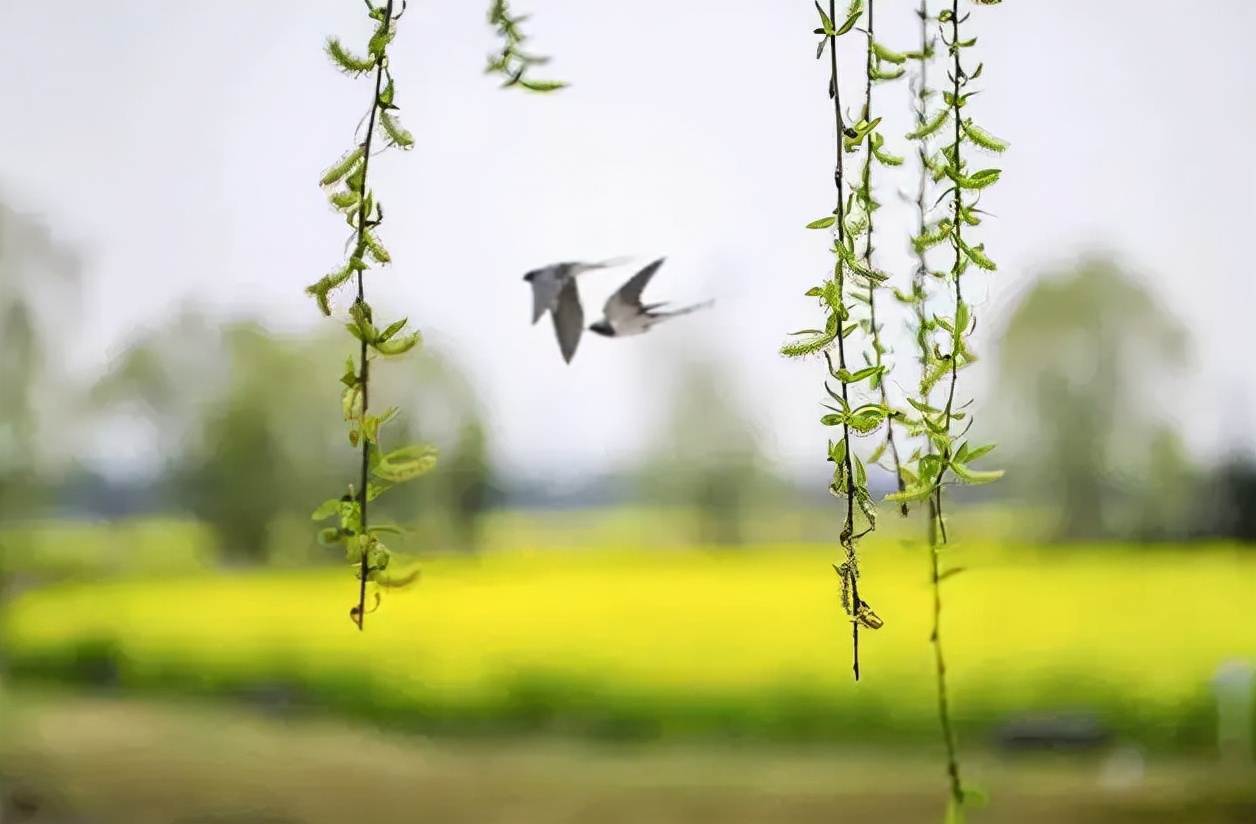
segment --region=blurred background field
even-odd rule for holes
[[[548,542],[480,553],[423,558],[421,581],[403,591],[385,593],[371,630],[361,637],[345,615],[352,598],[343,569],[210,575],[192,573],[48,587],[28,592],[8,605],[3,638],[9,672],[137,690],[177,690],[308,704],[420,731],[563,731],[622,739],[718,737],[786,742],[933,741],[936,730],[927,558],[920,545],[870,540],[866,556],[867,594],[888,624],[863,642],[864,680],[852,682],[848,627],[837,599],[831,547],[817,544],[644,548],[616,540],[613,520],[602,544],[559,549]],[[1211,680],[1219,663],[1256,652],[1256,621],[1250,620],[1256,555],[1232,544],[1159,547],[1154,553],[1121,544],[1068,548],[967,543],[949,551],[947,565],[966,568],[948,586],[949,651],[958,724],[976,740],[988,740],[1002,724],[1024,713],[1092,713],[1115,734],[1153,748],[1208,750],[1217,730]],[[1188,593],[1204,593],[1184,622],[1179,605]]]
[[[558,547],[562,517],[501,513],[485,534],[502,534],[492,551],[425,555],[418,584],[386,594],[363,635],[347,619],[344,569],[216,570],[190,551],[181,565],[99,566],[115,539],[198,543],[198,527],[173,520],[30,530],[22,539],[42,538],[59,583],[30,588],[10,600],[3,616],[5,681],[0,694],[0,774],[16,772],[16,797],[45,811],[90,810],[107,821],[335,821],[367,808],[378,821],[410,821],[416,809],[448,821],[816,821],[855,815],[902,822],[934,821],[942,793],[928,630],[927,567],[920,545],[887,537],[869,543],[864,568],[887,626],[863,639],[864,680],[850,680],[847,632],[832,579],[830,546],[813,543],[703,547],[674,540],[646,546],[619,538],[623,517],[649,518],[637,511],[572,515],[571,545]],[[948,648],[960,738],[970,781],[993,797],[972,819],[989,822],[1247,821],[1256,809],[1256,770],[1218,750],[1217,664],[1256,651],[1256,622],[1250,620],[1256,556],[1240,544],[1052,546],[1004,541],[957,544],[947,562],[967,568],[948,587]],[[1200,593],[1186,621],[1177,607],[1184,593]],[[973,511],[967,523],[1000,524],[990,512]]]
[[[821,365],[779,357],[785,334],[816,320],[804,291],[833,267],[826,245],[802,227],[830,202],[833,124],[813,46],[814,7],[769,0],[731,4],[719,27],[740,54],[710,83],[708,5],[662,0],[607,5],[518,0],[569,89],[539,100],[501,91],[481,74],[483,51],[496,44],[478,3],[417,4],[400,27],[394,71],[417,151],[376,161],[394,264],[369,283],[373,303],[425,332],[417,355],[373,365],[372,407],[401,406],[387,438],[439,446],[436,470],[372,503],[372,519],[399,524],[396,565],[419,579],[383,596],[360,633],[348,616],[358,587],[341,549],[320,545],[311,512],[356,477],[358,453],[346,439],[337,383],[356,346],[301,290],[340,259],[343,238],[315,183],[361,116],[363,88],[337,75],[320,51],[325,35],[361,25],[361,4],[145,3],[76,6],[14,1],[0,10],[0,822],[442,822],[684,824],[700,822],[940,822],[947,792],[930,635],[933,605],[923,517],[883,506],[862,551],[860,590],[886,624],[860,635],[862,680],[851,677],[851,629],[839,600],[841,503],[830,495]],[[950,537],[942,612],[951,698],[966,779],[991,797],[968,814],[971,824],[1249,824],[1256,819],[1256,345],[1250,236],[1256,205],[1234,182],[1255,179],[1256,80],[1245,63],[1256,6],[1227,0],[1168,17],[1131,1],[1090,3],[972,5],[985,69],[981,121],[1012,143],[980,233],[1001,268],[970,276],[978,361],[960,377],[974,443],[999,443],[979,467],[1007,470],[998,484],[946,489]],[[586,335],[572,364],[562,362],[547,324],[529,325],[526,271],[549,262],[663,255],[658,300],[716,299],[714,307],[629,341]],[[879,262],[902,287],[914,264],[904,240],[915,214],[892,193],[915,179],[885,177]],[[901,305],[880,311],[900,393],[914,382],[914,346]],[[1210,140],[1239,149],[1202,152],[1162,119],[1179,102],[1207,105]],[[914,15],[878,11],[880,38],[906,49],[916,36]],[[907,131],[905,85],[885,89],[886,134]],[[581,287],[590,316],[620,276],[591,273]],[[892,474],[873,465],[868,479],[877,500],[896,487]]]

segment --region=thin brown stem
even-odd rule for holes
[[[946,750],[950,797],[957,807],[963,804],[964,794],[950,709],[941,628],[942,613],[940,551],[948,542],[943,504],[942,479],[941,474],[930,498],[930,551],[933,598],[933,626],[931,639],[934,653],[939,715]],[[962,73],[959,54],[959,0],[952,0],[950,51],[952,58],[952,109],[954,152],[951,159],[958,173],[960,165],[961,118],[958,104]],[[953,188],[953,239],[954,261],[951,279],[955,296],[955,317],[958,322],[963,299],[961,287],[962,189],[957,183]],[[965,330],[956,329],[950,359],[950,379],[943,423],[946,432],[950,432],[953,421],[955,397],[960,356],[959,337]],[[952,456],[949,442],[942,455],[943,473]]]
[[[926,281],[929,271],[926,249],[920,248],[917,253],[917,266],[913,282],[913,297],[917,326],[917,341],[920,351],[920,361],[922,368],[927,368],[929,352],[927,333],[926,302]],[[917,94],[916,123],[919,130],[927,124],[927,78],[928,56],[930,46],[929,31],[928,0],[921,0],[918,15],[920,23],[920,50],[921,54]],[[923,236],[928,229],[926,200],[929,178],[927,140],[921,139],[918,143],[917,154],[921,169],[915,204],[918,218],[917,236]]]
[[[952,84],[953,106],[952,118],[953,122],[954,154],[953,160],[957,173],[961,171],[960,144],[962,136],[960,110],[958,104],[962,72],[959,50],[959,0],[952,0],[950,52],[952,56]],[[953,184],[953,226],[952,244],[955,254],[951,277],[955,295],[955,307],[957,320],[962,302],[961,274],[962,248],[962,229],[963,189],[957,184]],[[944,422],[948,433],[952,422],[960,353],[957,345],[952,348],[950,359],[950,370],[951,376]],[[950,459],[949,448],[943,456],[944,467]],[[955,339],[963,334],[963,330],[956,329],[954,335]]]
[[[942,508],[942,496],[940,486],[929,499],[929,530],[932,590],[933,594],[933,621],[931,638],[934,654],[939,719],[945,744],[950,795],[956,804],[963,803],[963,790],[955,736],[952,724],[946,675],[946,667],[941,630],[941,616],[942,608],[940,550],[946,543],[946,531]]]
[[[857,585],[858,568],[854,542],[854,477],[849,423],[843,423],[844,458],[843,464],[847,485],[847,502],[845,522],[840,535],[840,541],[845,552],[847,568],[845,585],[850,587],[852,619],[853,669],[854,678],[858,682],[860,675],[858,648],[859,623],[855,617],[858,613],[860,602]],[[836,213],[837,243],[845,244],[844,179],[843,136],[845,129],[841,110],[838,77],[837,38],[834,33],[828,37],[830,61],[830,87],[835,120],[835,162],[834,179],[836,191]],[[839,369],[846,369],[847,365],[842,322],[839,318],[837,342]],[[836,272],[838,293],[844,296],[844,265],[839,263]],[[842,380],[841,389],[844,405],[849,409],[848,385]],[[837,12],[835,0],[829,0],[829,19],[835,21]]]
[[[369,218],[367,193],[369,164],[387,58],[382,53],[377,62],[373,97],[363,144],[363,164],[360,189],[355,255],[360,256],[365,252]],[[364,431],[362,435],[359,498],[361,535],[368,535],[368,489],[370,469],[371,440]],[[369,408],[369,353],[367,341],[363,338],[360,343],[358,378],[361,396],[361,415],[364,420]],[[369,569],[369,553],[363,545],[360,572],[359,601],[354,613],[359,630],[363,630],[366,611],[366,592]],[[360,267],[356,273],[356,301],[359,306],[365,307],[364,271]],[[393,24],[393,0],[388,0],[384,11],[389,25]]]
[[[873,271],[873,258],[874,215],[872,206],[871,173],[873,154],[870,135],[862,169],[861,188],[866,198],[867,219],[868,223],[863,265]],[[873,120],[872,94],[875,57],[874,0],[868,0],[867,35],[865,101],[861,118],[866,124]],[[870,281],[866,290],[870,316],[870,329],[876,366],[883,366],[883,351],[877,319],[876,284]],[[898,492],[903,492],[907,486],[901,470],[902,465],[894,435],[893,420],[888,420],[886,426],[887,445],[892,457]],[[888,392],[883,376],[877,376],[881,404],[889,408]],[[903,517],[908,514],[907,502],[902,502],[899,507]]]

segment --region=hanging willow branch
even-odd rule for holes
[[[959,371],[976,360],[968,340],[977,321],[971,306],[964,301],[963,281],[970,264],[991,272],[996,268],[981,244],[971,245],[963,230],[980,226],[982,211],[975,207],[981,193],[999,179],[999,169],[985,169],[969,173],[964,148],[973,147],[1001,153],[1008,145],[979,128],[962,111],[974,93],[966,87],[983,72],[980,64],[970,72],[963,67],[962,51],[975,45],[977,38],[961,39],[960,26],[968,17],[959,13],[958,0],[932,18],[926,0],[920,0],[920,50],[907,55],[919,63],[914,82],[916,129],[907,136],[916,142],[921,176],[916,198],[918,226],[912,241],[917,263],[910,294],[898,296],[913,307],[922,373],[917,394],[908,400],[918,414],[904,421],[909,432],[926,440],[902,471],[908,487],[890,499],[927,502],[933,625],[932,636],[939,718],[946,750],[949,795],[947,822],[962,822],[965,802],[975,795],[962,781],[952,720],[941,624],[943,581],[961,571],[959,567],[943,568],[942,553],[950,542],[945,515],[943,491],[948,473],[963,484],[981,484],[996,480],[1003,472],[974,470],[968,465],[994,449],[993,444],[973,448],[964,438],[971,418],[958,433],[955,427],[968,416],[956,401]],[[935,53],[936,39],[929,34],[933,22],[939,25],[941,42],[947,47],[949,88],[942,93],[944,106],[930,113],[930,101],[937,93],[928,87],[927,68]],[[954,311],[949,316],[927,313],[930,283],[940,286]],[[952,251],[949,271],[934,271],[928,264],[928,250],[945,245]],[[931,206],[928,202],[931,185],[945,181],[946,188]],[[931,153],[931,141],[944,135],[950,125],[949,142]],[[945,380],[945,402],[939,406],[932,401],[935,390]],[[934,208],[945,203],[946,214],[931,218]]]
[[[904,164],[904,158],[886,151],[884,137],[876,128],[882,118],[873,115],[873,91],[875,86],[896,80],[904,75],[906,55],[894,51],[876,40],[874,21],[875,0],[868,0],[866,24],[867,44],[865,62],[865,101],[862,114],[862,122],[871,126],[866,139],[860,182],[854,193],[853,204],[855,212],[861,216],[862,222],[855,220],[855,228],[863,227],[866,240],[863,255],[863,266],[870,271],[876,271],[873,262],[876,212],[882,205],[874,197],[872,175],[874,163],[887,167],[896,167]],[[854,293],[853,298],[868,307],[868,318],[860,324],[870,338],[872,355],[864,354],[867,364],[879,370],[869,378],[870,387],[877,392],[880,402],[887,410],[891,409],[885,379],[889,369],[883,360],[888,351],[881,338],[882,327],[877,318],[877,283],[869,281],[866,294]],[[885,429],[885,438],[869,458],[869,463],[880,464],[888,450],[890,464],[887,468],[893,472],[900,492],[906,488],[900,468],[901,461],[894,435],[894,415],[890,414]],[[847,151],[858,148],[859,143],[847,137]],[[907,505],[904,501],[900,506],[903,515],[907,515]]]
[[[519,26],[529,15],[513,15],[506,0],[493,0],[487,18],[503,42],[501,53],[489,55],[485,74],[499,74],[505,77],[502,88],[517,86],[535,92],[551,92],[565,87],[569,84],[560,81],[540,80],[525,75],[533,67],[547,64],[551,58],[544,56],[536,56],[523,51],[521,46],[527,39]]]
[[[853,0],[841,25],[837,25],[834,0],[830,0],[827,12],[816,2],[822,26],[814,31],[823,36],[816,53],[819,59],[828,48],[830,63],[828,91],[833,107],[835,126],[835,163],[833,176],[836,203],[831,215],[807,224],[810,229],[832,229],[835,262],[832,277],[805,294],[818,299],[827,316],[825,330],[805,330],[794,334],[802,339],[782,346],[781,353],[789,358],[823,354],[829,376],[841,386],[838,393],[826,381],[825,390],[835,405],[825,405],[831,412],[821,417],[822,425],[840,427],[841,439],[829,442],[828,460],[835,465],[830,491],[845,501],[845,518],[839,537],[844,556],[842,563],[832,565],[840,580],[842,606],[851,618],[853,671],[856,681],[859,677],[859,628],[879,629],[883,622],[860,595],[857,541],[875,527],[875,511],[868,488],[866,466],[852,449],[852,434],[869,435],[881,426],[890,412],[882,402],[852,405],[851,386],[880,376],[885,368],[874,364],[851,372],[852,349],[847,340],[862,324],[854,319],[850,302],[854,293],[866,294],[867,289],[888,279],[886,275],[862,264],[855,249],[855,238],[866,229],[866,217],[853,208],[853,192],[848,204],[843,156],[846,150],[855,150],[875,128],[878,121],[863,120],[848,127],[842,117],[836,39],[853,29],[863,13],[863,0]],[[857,532],[856,509],[868,524]]]
[[[364,273],[374,265],[387,265],[392,259],[376,233],[383,221],[383,209],[367,181],[375,142],[403,149],[412,149],[415,140],[396,120],[395,83],[388,66],[387,49],[396,35],[396,24],[405,9],[404,1],[395,15],[393,0],[378,7],[367,0],[368,13],[375,26],[364,57],[356,56],[335,37],[327,39],[326,50],[336,67],[352,78],[373,74],[373,92],[362,138],[319,180],[333,206],[344,218],[354,232],[349,241],[353,250],[343,265],[308,288],[324,315],[331,315],[330,295],[351,280],[357,286],[346,327],[358,343],[358,362],[348,359],[343,377],[342,406],[350,444],[360,450],[361,461],[357,485],[349,484],[347,494],[325,501],[311,516],[317,521],[336,518],[339,525],[321,530],[319,537],[323,544],[343,546],[349,563],[356,568],[359,585],[358,603],[350,610],[350,618],[363,630],[368,583],[386,587],[404,586],[417,578],[417,571],[399,575],[387,572],[392,556],[379,534],[400,531],[387,525],[370,526],[367,504],[392,486],[420,476],[435,466],[436,449],[428,445],[410,445],[384,452],[380,446],[381,428],[400,411],[393,407],[376,416],[369,411],[371,360],[377,356],[396,357],[420,344],[419,332],[405,333],[406,319],[397,320],[381,330],[374,323],[372,306],[367,302]]]

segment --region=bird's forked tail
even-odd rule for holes
[[[675,317],[691,313],[703,309],[709,308],[714,305],[714,298],[709,300],[660,314],[666,317]]]

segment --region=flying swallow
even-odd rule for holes
[[[636,274],[608,299],[603,310],[604,318],[591,325],[589,330],[608,337],[621,337],[644,333],[656,324],[666,319],[681,316],[713,305],[714,301],[710,300],[667,312],[655,312],[667,303],[641,304],[641,293],[662,264],[666,258],[661,258],[648,265]]]
[[[527,272],[523,279],[531,284],[533,295],[533,309],[532,324],[536,323],[546,311],[550,311],[562,355],[567,363],[571,362],[583,331],[584,316],[575,279],[577,275],[587,271],[615,266],[625,261],[621,258],[596,263],[566,262],[554,264]]]

